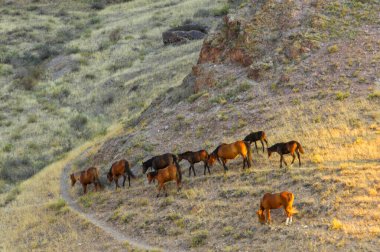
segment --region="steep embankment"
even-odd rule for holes
[[[176,194],[171,186],[170,197],[155,199],[155,187],[147,185],[144,176],[132,182],[132,188],[114,192],[113,188],[100,193],[81,196],[79,188],[72,192],[74,198],[79,196],[83,211],[98,213],[98,217],[121,230],[125,229],[155,245],[194,250],[214,249],[219,251],[280,249],[287,250],[333,250],[362,249],[375,251],[379,242],[379,184],[380,178],[379,159],[379,80],[380,40],[378,15],[380,6],[374,1],[365,2],[353,1],[251,1],[241,5],[224,19],[224,24],[204,42],[198,62],[181,86],[171,90],[154,101],[139,119],[130,124],[128,132],[106,141],[94,155],[83,156],[74,162],[73,170],[90,165],[98,165],[104,172],[114,160],[128,158],[134,165],[134,172],[140,173],[140,162],[146,158],[165,152],[179,152],[204,148],[211,152],[220,142],[231,142],[242,138],[251,131],[266,130],[270,144],[295,139],[303,144],[306,154],[301,156],[303,163],[301,168],[295,166],[279,170],[279,155],[268,159],[265,153],[254,153],[254,165],[250,170],[242,171],[239,159],[230,164],[230,171],[224,176],[219,164],[212,168],[212,175],[203,177],[201,169],[197,169],[198,178],[184,178],[183,192]],[[282,210],[273,211],[274,225],[264,227],[258,223],[255,214],[261,196],[266,192],[272,192],[287,190],[295,193],[295,205],[299,210],[291,227],[282,226]]]

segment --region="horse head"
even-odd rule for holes
[[[260,223],[263,224],[265,223],[265,218],[264,211],[260,209],[256,212],[256,213],[258,217]]]
[[[208,158],[207,163],[209,166],[213,166],[217,159],[217,157],[215,153],[211,153],[213,154],[210,154]]]
[[[110,170],[107,174],[107,179],[109,182],[110,184],[113,180],[113,178],[111,168]]]
[[[74,173],[70,175],[71,183],[72,186],[74,186],[77,180],[74,174]]]
[[[147,175],[148,183],[151,184],[151,182],[155,180],[157,173],[158,172],[148,172]]]

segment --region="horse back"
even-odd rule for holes
[[[170,165],[162,169],[158,170],[157,176],[157,180],[161,182],[159,183],[165,183],[169,181],[176,180],[177,171],[177,167],[173,164]]]
[[[125,172],[125,168],[127,165],[128,161],[124,159],[117,161],[113,163],[111,167],[112,173],[112,175],[121,175],[125,173],[126,171]]]

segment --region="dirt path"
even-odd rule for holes
[[[62,175],[60,179],[60,189],[62,198],[66,201],[69,207],[80,216],[90,222],[94,225],[103,230],[117,241],[121,243],[127,243],[136,248],[146,250],[155,250],[160,249],[158,250],[166,251],[165,249],[161,248],[154,247],[149,245],[144,242],[137,240],[127,236],[121,232],[110,225],[103,221],[98,219],[94,214],[88,213],[84,213],[79,206],[75,200],[70,196],[69,191],[69,185],[67,182],[68,175],[71,168],[71,164],[67,164],[64,169]]]

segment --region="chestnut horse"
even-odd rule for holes
[[[91,167],[86,170],[73,173],[70,176],[71,182],[71,184],[73,187],[78,180],[82,185],[85,195],[87,192],[87,185],[93,183],[95,187],[94,189],[96,192],[98,188],[101,188],[101,184],[99,178],[99,172],[97,168],[95,167]]]
[[[288,141],[290,142],[282,143],[277,143],[271,147],[267,148],[268,154],[268,158],[271,156],[272,152],[276,152],[280,154],[281,155],[280,162],[280,168],[282,168],[282,160],[287,167],[287,164],[283,156],[285,154],[291,154],[293,158],[291,164],[293,164],[295,159],[295,153],[297,154],[299,162],[299,166],[301,166],[300,153],[304,154],[304,151],[300,143],[296,141]]]
[[[175,164],[177,167],[178,168],[180,167],[178,163],[177,156],[171,153],[165,153],[165,154],[157,156],[155,156],[142,163],[143,174],[144,173],[145,174],[148,169],[148,168],[152,167],[154,171],[156,171],[160,169],[162,169],[170,165]]]
[[[147,173],[147,178],[149,183],[156,179],[158,182],[158,193],[156,197],[159,197],[160,192],[162,188],[163,188],[165,192],[165,196],[167,196],[168,195],[166,190],[165,183],[171,181],[175,180],[177,185],[177,190],[178,192],[181,188],[182,174],[179,172],[180,168],[176,167],[178,166],[172,164],[172,165],[167,166],[166,168],[160,169],[156,171]]]
[[[244,141],[237,141],[235,142],[230,144],[226,144],[224,143],[220,145],[209,155],[208,164],[210,166],[212,166],[215,162],[217,159],[219,163],[223,165],[225,173],[228,169],[226,165],[228,159],[234,159],[239,155],[241,155],[243,159],[243,169],[245,169],[245,167],[246,163],[248,168],[251,167],[252,157],[251,148],[249,143]]]
[[[270,223],[271,221],[270,214],[270,210],[273,209],[277,209],[281,207],[283,207],[285,211],[285,213],[287,217],[286,221],[286,225],[291,224],[292,222],[292,215],[298,212],[297,211],[296,209],[292,207],[292,205],[294,201],[294,197],[293,193],[285,191],[284,192],[272,194],[270,193],[266,193],[263,197],[260,202],[260,207],[258,211],[256,212],[258,216],[259,220],[259,222],[263,224],[264,222]],[[266,211],[266,216],[265,218],[264,211]]]
[[[128,176],[129,187],[131,186],[130,181],[130,177],[135,178],[135,176],[130,169],[130,165],[128,161],[124,159],[123,159],[113,163],[107,174],[107,178],[110,183],[112,183],[112,181],[114,181],[116,186],[115,190],[116,189],[119,187],[118,180],[120,176],[123,176],[123,187],[125,187],[126,176],[127,177]]]
[[[179,154],[178,155],[178,162],[179,162],[183,159],[187,160],[190,164],[189,171],[189,178],[191,175],[191,168],[193,171],[194,176],[196,176],[195,170],[194,168],[194,164],[199,162],[203,161],[204,165],[204,175],[206,175],[206,168],[208,169],[209,175],[210,173],[210,169],[207,163],[209,155],[208,154],[206,150],[200,150],[195,152],[189,151]]]
[[[258,154],[258,149],[256,141],[260,141],[262,145],[263,152],[265,152],[264,147],[264,142],[266,143],[267,149],[268,147],[268,143],[266,133],[263,131],[259,131],[257,132],[253,132],[248,135],[244,138],[244,141],[246,141],[250,143],[250,145],[253,141],[255,144],[255,146]]]

